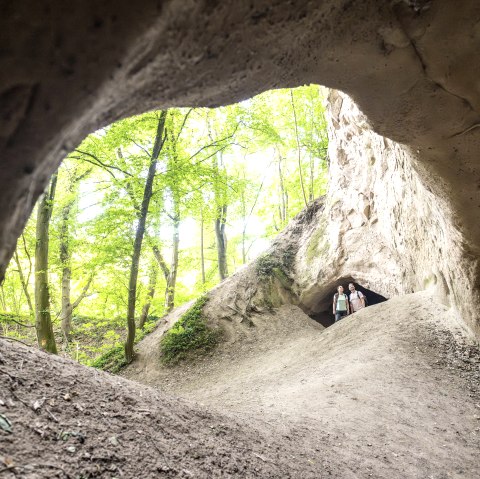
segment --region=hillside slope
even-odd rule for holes
[[[323,331],[295,306],[282,306],[275,315],[258,315],[244,336],[234,335],[235,340],[195,365],[182,364],[152,376],[151,371],[160,368],[154,354],[141,357],[126,373],[161,387],[157,389],[103,373],[20,345],[0,341],[0,472],[2,478],[155,478],[159,477],[200,478],[223,477],[252,478],[476,478],[479,474],[480,428],[479,351],[463,339],[449,311],[435,305],[427,293],[418,293],[373,306]],[[173,398],[170,391],[182,395],[183,399]]]
[[[376,306],[372,306],[338,323],[324,331],[294,306],[283,306],[274,316],[262,315],[254,319],[261,333],[235,341],[194,365],[182,365],[169,369],[159,366],[157,355],[147,356],[144,349],[157,348],[159,337],[141,345],[140,359],[125,373],[130,377],[204,404],[221,412],[233,414],[241,421],[260,420],[287,436],[295,430],[297,444],[310,445],[317,450],[334,477],[420,478],[475,478],[480,474],[480,435],[479,350],[468,345],[450,311],[423,292],[396,298]]]

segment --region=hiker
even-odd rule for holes
[[[366,306],[365,301],[365,297],[361,291],[357,291],[353,283],[349,283],[350,296],[349,294],[350,309],[352,313],[358,311]]]
[[[337,289],[337,293],[334,295],[333,302],[333,313],[335,316],[335,322],[337,322],[344,317],[350,313],[350,308],[349,304],[348,297],[344,292],[344,288],[340,285]]]

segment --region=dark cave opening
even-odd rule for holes
[[[307,313],[311,318],[325,327],[328,327],[334,324],[334,316],[332,312],[332,306],[334,294],[336,293],[336,288],[333,287],[330,295],[320,303],[324,307],[318,312],[313,312]],[[388,299],[380,294],[356,282],[347,279],[346,281],[339,281],[337,285],[343,285],[346,292],[348,292],[348,284],[353,283],[357,291],[361,291],[365,296],[367,300],[368,306],[370,306],[384,302]]]

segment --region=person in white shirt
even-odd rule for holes
[[[362,292],[356,290],[354,284],[350,282],[349,287],[350,292],[349,299],[350,304],[352,313],[358,311],[363,308],[365,307],[365,298]]]

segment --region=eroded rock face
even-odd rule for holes
[[[287,1],[255,0],[251,2],[204,0],[141,1],[134,6],[126,0],[77,0],[67,3],[56,0],[47,3],[21,0],[0,5],[0,155],[3,173],[0,182],[0,277],[4,272],[17,239],[34,204],[61,159],[92,130],[123,117],[151,109],[172,106],[216,105],[236,101],[273,87],[295,86],[312,82],[343,90],[356,100],[376,132],[402,144],[403,160],[418,173],[418,185],[438,199],[430,207],[445,218],[446,235],[460,245],[447,257],[445,248],[439,258],[420,246],[418,260],[423,265],[430,257],[439,265],[423,274],[408,274],[417,257],[404,259],[408,267],[399,267],[393,251],[388,279],[371,281],[385,283],[388,290],[409,290],[436,276],[438,285],[444,276],[452,300],[471,318],[479,306],[480,202],[480,55],[480,3],[474,0],[455,2],[448,0],[371,0]],[[395,241],[404,252],[414,243],[414,236],[404,237],[401,228],[411,220],[399,217],[412,209],[397,205],[395,212],[380,212],[376,203],[378,219],[387,219],[390,231],[396,223]],[[417,220],[414,231],[435,223],[435,230],[427,235],[432,242],[442,234],[433,219]],[[399,191],[388,196],[389,206],[403,195]],[[469,298],[463,287],[466,283],[475,290]],[[404,169],[405,181],[412,177],[408,168]]]
[[[303,243],[297,255],[296,272],[297,290],[302,304],[311,308],[312,312],[325,310],[331,295],[332,286],[345,278],[352,278],[369,288],[387,297],[433,288],[438,302],[458,308],[471,329],[480,334],[476,313],[472,308],[472,298],[475,294],[474,261],[466,254],[464,240],[455,225],[452,211],[447,201],[434,194],[415,169],[420,160],[418,152],[409,147],[380,136],[372,131],[367,119],[348,96],[332,90],[329,96],[328,115],[330,171],[329,193],[326,198],[325,212],[316,229]]]

